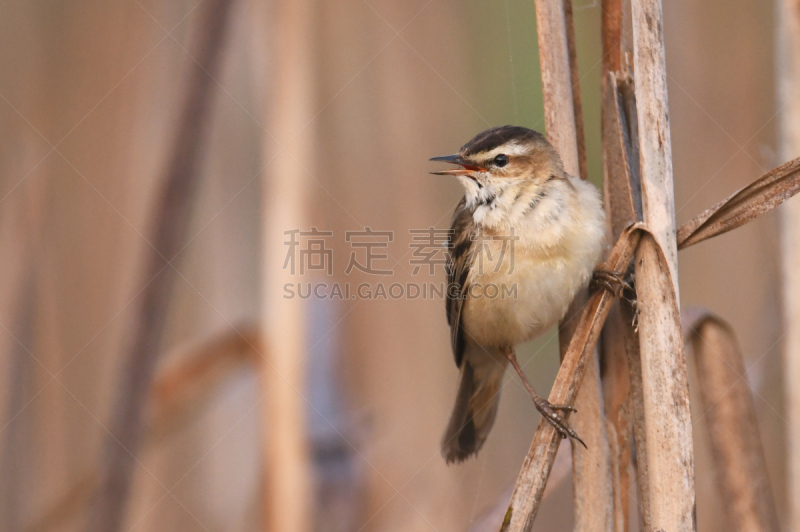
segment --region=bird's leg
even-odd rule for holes
[[[572,405],[565,405],[553,404],[548,401],[537,394],[528,380],[516,357],[515,350],[513,347],[504,347],[503,352],[520,377],[529,394],[530,394],[537,409],[541,414],[558,432],[564,438],[573,438],[579,442],[586,448],[586,445],[573,429],[572,430],[557,411],[570,412],[578,412]]]
[[[601,269],[597,269],[593,273],[590,283],[590,288],[594,290],[601,288],[607,290],[615,297],[619,297],[623,290],[632,290],[631,286],[625,279],[625,272]]]

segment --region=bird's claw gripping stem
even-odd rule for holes
[[[511,346],[506,346],[502,350],[505,355],[518,374],[532,399],[537,409],[541,414],[558,432],[563,438],[572,438],[578,441],[586,448],[586,445],[573,429],[571,429],[562,416],[557,412],[577,412],[576,408],[570,405],[564,404],[553,404],[548,401],[537,394],[529,382],[517,360],[514,348]]]
[[[622,294],[623,290],[632,290],[631,286],[625,279],[625,272],[601,269],[597,269],[593,273],[590,284],[593,289],[601,288],[610,292],[614,297],[618,297]]]
[[[563,438],[573,438],[586,448],[586,444],[558,413],[558,411],[577,412],[575,408],[569,405],[560,405],[552,404],[548,401],[540,397],[534,398],[534,403],[537,409],[541,414],[556,430]]]

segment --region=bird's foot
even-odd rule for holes
[[[571,405],[561,404],[557,404],[549,403],[548,401],[549,406],[554,410],[575,413],[577,413],[577,408]]]
[[[615,271],[611,270],[597,269],[593,273],[590,283],[591,290],[603,289],[607,290],[615,297],[619,297],[624,290],[632,291],[632,286],[625,280],[625,272]]]
[[[541,414],[557,431],[563,438],[573,438],[586,448],[588,447],[572,428],[570,428],[566,421],[558,412],[578,412],[572,405],[565,405],[553,404],[540,397],[534,398],[534,403],[537,409]]]
[[[564,419],[558,412],[565,412],[565,415],[571,412],[578,412],[573,406],[562,404],[553,404],[537,394],[529,382],[517,360],[513,346],[506,346],[502,350],[520,377],[524,385],[531,397],[537,409],[548,422],[553,425],[560,435],[565,438],[573,438],[579,442],[586,448],[585,444],[573,429],[570,428]]]

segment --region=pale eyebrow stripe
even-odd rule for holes
[[[525,150],[523,146],[516,142],[506,144],[502,145],[487,152],[480,154],[483,159],[492,159],[500,154],[505,154],[511,156],[515,156],[524,154]]]

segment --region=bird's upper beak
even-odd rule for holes
[[[460,168],[429,172],[432,174],[437,175],[448,175],[459,176],[461,175],[470,177],[475,172],[480,172],[485,171],[485,168],[466,162],[459,154],[444,156],[430,158],[430,161],[451,163],[461,166]]]

